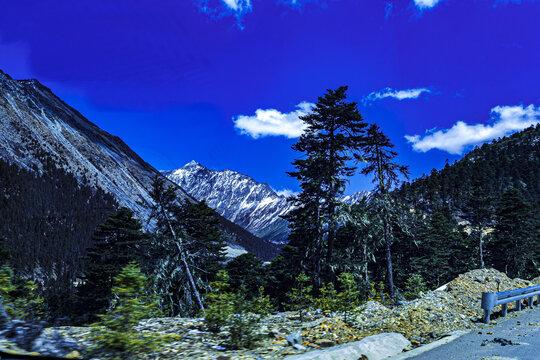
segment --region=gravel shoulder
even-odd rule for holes
[[[391,358],[391,360],[402,360],[407,359],[414,360],[451,359],[460,360],[536,360],[540,358],[540,306],[518,312],[511,313],[505,318],[498,318],[490,324],[468,333],[448,343],[427,351],[422,351],[422,347],[407,353]]]

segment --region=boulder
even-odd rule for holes
[[[286,337],[287,342],[292,346],[296,344],[302,344],[302,334],[300,333],[292,333]]]
[[[311,351],[303,354],[291,356],[287,356],[285,360],[356,360],[360,359],[377,360],[381,360],[400,353],[409,347],[410,343],[403,335],[396,333],[383,333],[365,338],[362,340],[333,347],[329,349]]]

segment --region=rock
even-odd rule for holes
[[[81,350],[76,341],[59,336],[57,332],[54,332],[51,337],[44,334],[41,335],[34,340],[31,347],[31,350],[38,353],[43,356],[65,357]]]
[[[220,345],[214,345],[211,347],[213,350],[220,351],[227,351],[228,349]]]
[[[220,355],[217,358],[216,356],[216,360],[230,360],[230,356]]]
[[[286,337],[286,339],[289,344],[289,345],[293,346],[296,344],[302,344],[302,334],[298,333],[292,333]]]
[[[395,333],[384,333],[368,337],[360,341],[341,345],[329,349],[321,350],[317,350],[298,355],[285,357],[286,360],[356,360],[360,359],[379,360],[401,353],[405,349],[410,346],[410,343],[403,335]]]
[[[81,358],[81,354],[76,350],[75,350],[64,356],[64,358],[69,359],[77,359]]]
[[[282,338],[285,336],[277,329],[272,329],[268,332],[268,336],[272,338],[276,338],[277,339]]]
[[[330,347],[335,345],[335,342],[331,340],[327,339],[319,339],[315,341],[315,344],[323,348]]]
[[[0,330],[3,330],[9,327],[11,323],[10,318],[5,309],[3,305],[2,299],[0,296]]]
[[[304,346],[300,344],[294,344],[293,347],[294,348],[297,350],[303,351],[308,349]]]

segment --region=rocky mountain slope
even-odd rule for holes
[[[0,72],[0,141],[0,157],[25,168],[40,171],[43,167],[44,155],[53,159],[57,166],[71,173],[81,181],[92,185],[114,195],[120,205],[130,207],[144,220],[148,214],[148,206],[151,202],[148,190],[151,186],[151,182],[157,171],[134,152],[119,138],[111,135],[90,122],[56,96],[47,88],[35,80],[13,80],[7,75]],[[179,191],[186,198],[185,192]]]
[[[230,170],[217,171],[209,169],[193,160],[181,168],[175,170],[162,172],[164,175],[181,187],[187,190],[190,195],[199,200],[205,199],[210,207],[214,208],[218,213],[256,235],[277,244],[285,244],[289,233],[286,220],[279,217],[288,213],[293,207],[286,197],[278,194],[267,184],[258,182],[246,175]],[[354,203],[370,192],[358,192],[342,199],[347,203]]]
[[[56,167],[74,175],[80,183],[89,185],[113,195],[120,205],[130,207],[145,224],[152,199],[149,194],[153,178],[160,173],[142,159],[119,138],[104,131],[86,119],[76,110],[69,106],[36,80],[15,80],[0,70],[0,158],[24,168],[41,174],[46,164],[52,161]],[[235,246],[256,252],[275,253],[275,247],[253,236],[234,224],[222,219],[223,226],[229,234],[229,239]],[[178,188],[178,193],[181,198],[191,198],[184,190]]]

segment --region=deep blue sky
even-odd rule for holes
[[[410,164],[413,177],[443,166],[447,158],[451,163],[473,146],[540,121],[540,0],[329,0],[325,1],[245,0],[79,0],[18,0],[3,1],[0,16],[0,68],[15,78],[36,78],[102,128],[120,137],[146,160],[159,169],[174,169],[193,159],[214,169],[228,168],[245,173],[278,189],[297,189],[296,181],[285,174],[296,155],[289,147],[297,140],[283,136],[262,136],[255,138],[235,127],[234,120],[244,114],[254,121],[256,109],[271,109],[288,114],[301,102],[314,102],[327,89],[349,84],[349,99],[359,102],[359,109],[368,122],[377,122],[396,145],[402,163]],[[371,188],[370,183],[359,175],[352,181],[348,192]],[[417,135],[414,148],[404,135]]]

